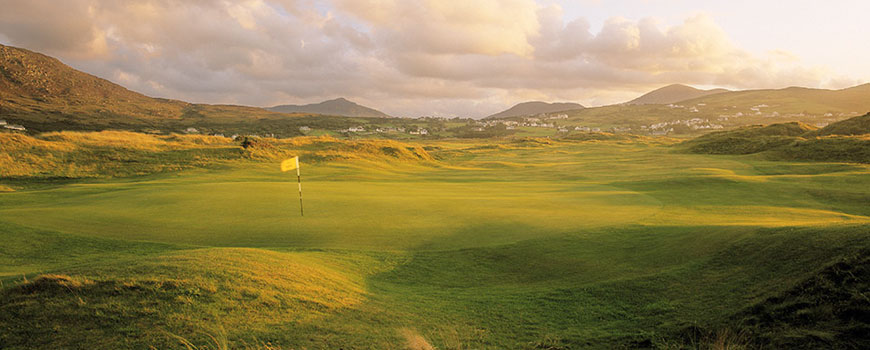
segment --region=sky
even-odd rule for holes
[[[870,2],[862,0],[723,1],[689,0],[130,0],[0,0],[0,42],[51,55],[76,68],[148,95],[202,103],[220,103],[265,106],[314,103],[341,96],[395,116],[443,116],[484,117],[525,101],[572,102],[595,106],[624,102],[656,88],[676,82],[702,88],[756,89],[795,86],[838,89],[870,82],[870,30],[865,29]]]

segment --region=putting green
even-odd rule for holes
[[[309,181],[305,183],[305,217],[300,216],[295,182],[211,182],[207,176],[175,182],[170,181],[85,185],[73,185],[60,189],[35,193],[10,194],[5,201],[10,208],[0,211],[6,220],[22,225],[71,233],[123,239],[216,246],[303,247],[401,250],[419,248],[456,248],[507,243],[578,231],[592,227],[631,223],[653,214],[661,208],[659,202],[652,197],[610,186],[594,185],[567,186],[563,184],[502,182],[463,183],[422,181],[414,182]],[[14,205],[15,201],[35,203],[31,205]]]

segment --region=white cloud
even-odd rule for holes
[[[104,0],[30,1],[0,0],[0,38],[11,44],[54,55],[79,68],[147,94],[202,102],[262,105],[311,102],[342,95],[398,115],[444,114],[482,116],[529,98],[575,101],[590,104],[621,102],[642,91],[672,82],[739,88],[840,85],[852,80],[832,76],[827,68],[804,66],[799,58],[782,50],[755,56],[735,45],[709,15],[694,15],[671,27],[650,19],[632,20],[616,17],[607,20],[599,31],[594,32],[585,18],[566,21],[561,9],[554,5],[542,6],[532,0],[467,0],[462,2],[427,0],[334,0],[327,2],[308,0],[138,0],[121,2]]]

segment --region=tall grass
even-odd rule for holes
[[[248,161],[265,162],[279,161],[292,156],[301,155],[309,162],[360,160],[395,162],[430,162],[435,160],[423,147],[389,140],[341,140],[329,137],[305,137],[293,139],[279,139],[257,138],[249,139],[243,148],[240,143],[225,137],[175,134],[164,136],[121,131],[83,132],[65,132],[46,133],[33,137],[20,134],[0,133],[0,178],[66,178],[117,177],[141,175],[200,167],[212,167]]]

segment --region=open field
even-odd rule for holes
[[[743,322],[767,307],[826,320],[841,314],[801,304],[781,306],[794,286],[811,281],[832,266],[860,266],[870,246],[870,165],[773,161],[755,156],[684,154],[676,152],[668,140],[554,141],[546,140],[446,141],[406,144],[390,141],[349,141],[310,139],[244,149],[222,138],[197,140],[149,136],[150,151],[139,154],[134,146],[116,146],[116,159],[136,165],[137,173],[116,173],[116,168],[83,168],[57,177],[36,165],[0,179],[9,192],[0,192],[0,343],[12,349],[45,347],[182,348],[191,343],[199,348],[368,349],[448,349],[674,347],[719,341],[777,347],[816,346],[862,347],[867,341],[861,318],[870,308],[856,298],[858,318],[753,329]],[[301,153],[306,217],[299,217],[294,176],[276,171],[280,158]],[[66,148],[47,153],[87,163],[87,136],[69,134],[46,137],[45,142],[65,142]],[[162,159],[179,167],[166,168],[149,165]]]

